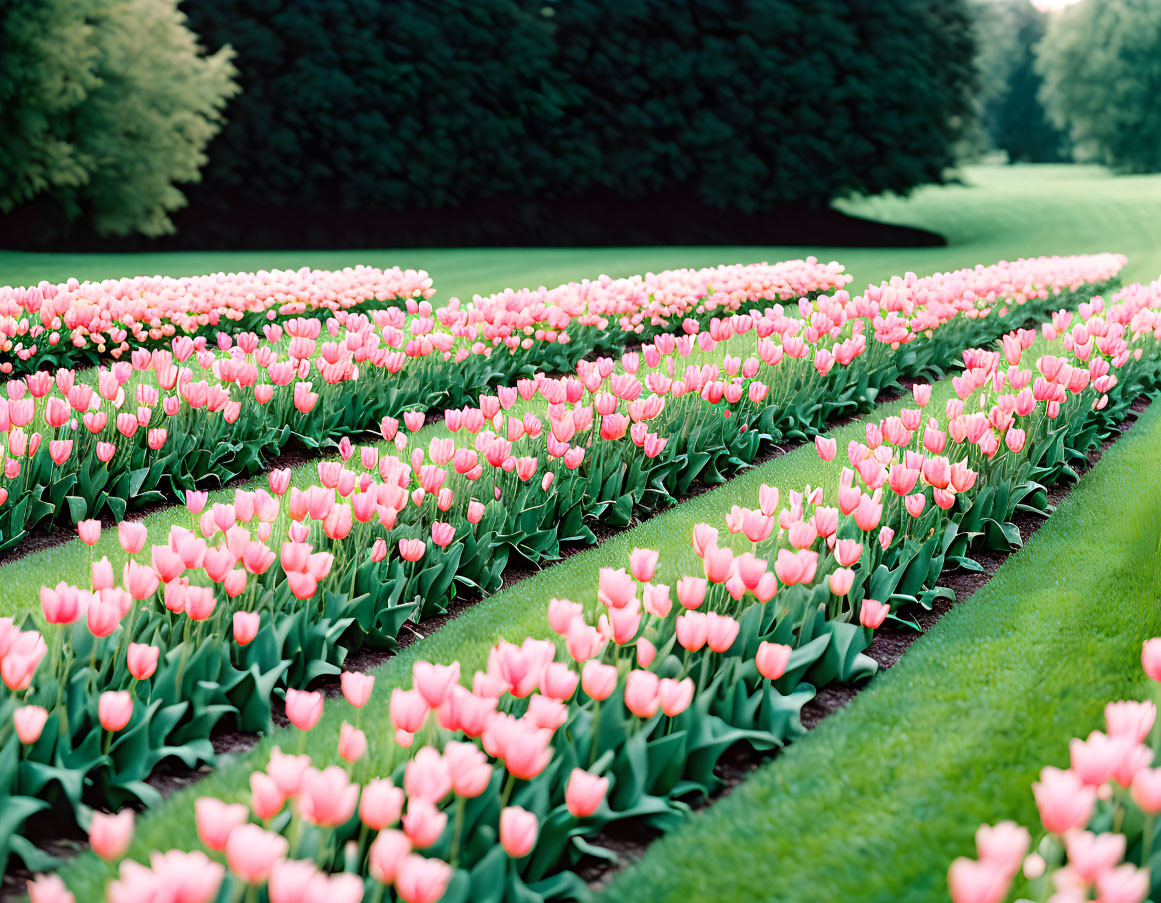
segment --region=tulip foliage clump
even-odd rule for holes
[[[833,415],[859,409],[909,370],[947,370],[959,336],[986,337],[1063,295],[982,296],[974,290],[997,278],[982,268],[955,276],[899,280],[854,299],[842,292],[771,307],[661,329],[637,352],[574,362],[574,376],[521,375],[446,413],[443,424],[421,436],[422,411],[379,418],[380,442],[338,431],[338,456],[316,462],[307,486],[281,468],[222,503],[193,488],[184,493],[185,522],[156,537],[141,523],[118,524],[118,564],[90,554],[84,585],[46,582],[40,592],[41,621],[0,620],[0,725],[0,789],[13,815],[0,826],[0,854],[43,860],[21,829],[30,816],[49,807],[75,814],[99,856],[121,864],[109,900],[145,899],[152,888],[175,888],[188,900],[300,899],[305,887],[354,901],[392,894],[405,901],[568,898],[585,890],[570,866],[585,856],[607,857],[596,836],[613,821],[634,819],[663,830],[687,812],[689,797],[716,788],[715,765],[735,742],[776,749],[802,733],[799,712],[820,686],[866,680],[878,667],[865,653],[875,631],[905,606],[927,606],[949,593],[936,582],[946,566],[973,567],[973,548],[1017,546],[1016,509],[1048,512],[1044,486],[1066,475],[1161,375],[1161,281],[1054,311],[1038,331],[1016,328],[991,345],[956,349],[962,365],[944,402],[921,382],[898,414],[868,422],[832,486],[768,487],[716,524],[698,524],[688,538],[701,566],[666,585],[657,578],[665,550],[635,549],[623,568],[602,570],[590,598],[544,600],[553,638],[497,635],[486,668],[470,677],[458,662],[415,664],[412,687],[373,697],[374,677],[344,668],[349,653],[363,645],[392,648],[403,625],[442,613],[464,588],[493,592],[509,560],[551,561],[564,541],[594,541],[593,524],[621,525],[681,498],[693,481],[720,482],[777,437],[817,433]],[[269,732],[277,699],[303,738],[297,752],[276,751],[252,776],[246,798],[198,800],[198,850],[155,851],[148,864],[127,859],[136,805],[160,802],[148,778],[162,762],[214,763],[213,730],[226,717],[246,731]],[[305,748],[325,709],[315,681],[337,676],[352,712],[335,750]],[[404,309],[334,317],[334,336],[403,330]],[[1120,260],[1057,260],[1062,291],[1111,277]],[[248,356],[240,338],[194,353],[219,373]],[[36,884],[36,899],[70,899],[58,877]],[[103,527],[88,517],[77,524],[80,543],[93,547]],[[834,440],[818,434],[816,452],[827,462],[840,454]],[[468,348],[462,361],[488,361]]]
[[[976,834],[977,858],[958,857],[947,872],[952,903],[999,903],[1016,897],[1048,900],[1052,903],[1071,903],[1093,899],[1135,903],[1157,898],[1159,890],[1157,838],[1161,813],[1161,768],[1154,765],[1161,738],[1155,726],[1157,710],[1154,700],[1109,702],[1105,709],[1105,731],[1093,730],[1086,739],[1075,738],[1069,742],[1069,768],[1045,767],[1031,788],[1042,824],[1034,845],[1031,831],[1011,821],[981,826]],[[1161,679],[1161,638],[1153,638],[1143,643],[1142,664],[1154,690]]]

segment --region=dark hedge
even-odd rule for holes
[[[673,231],[704,241],[734,214],[744,230],[760,229],[768,213],[799,216],[849,192],[901,191],[940,179],[969,115],[974,78],[972,12],[966,0],[397,0],[186,0],[182,7],[205,46],[232,45],[243,91],[226,110],[227,125],[211,145],[201,184],[189,186],[190,208],[176,216],[180,242],[200,245],[388,242],[392,244],[531,243],[673,240]]]

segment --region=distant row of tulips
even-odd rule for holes
[[[960,857],[953,862],[947,875],[952,903],[1001,903],[1010,898],[1046,900],[1050,903],[1081,903],[1092,899],[1114,903],[1140,903],[1157,898],[1161,883],[1156,867],[1156,846],[1161,814],[1161,769],[1155,763],[1161,737],[1155,726],[1157,710],[1154,700],[1109,702],[1105,709],[1105,732],[1093,730],[1086,739],[1075,738],[1069,742],[1070,766],[1065,769],[1045,767],[1031,789],[1042,821],[1034,843],[1031,831],[1010,821],[981,826],[976,834],[977,858]],[[1146,674],[1154,682],[1161,681],[1161,637],[1144,642],[1141,659]]]
[[[48,367],[74,366],[124,358],[134,349],[162,347],[176,337],[214,337],[220,331],[235,332],[256,331],[268,324],[292,317],[317,316],[364,306],[386,306],[430,298],[435,293],[429,275],[423,271],[355,266],[335,272],[307,268],[183,277],[140,276],[94,282],[41,283],[27,287],[0,286],[0,373],[25,373]]]
[[[302,317],[263,326],[260,332],[219,333],[212,345],[203,334],[174,336],[168,349],[135,348],[125,360],[94,372],[42,371],[9,383],[0,403],[0,447],[5,468],[0,481],[0,551],[15,546],[29,530],[69,519],[123,515],[128,508],[159,501],[172,492],[221,484],[239,475],[258,473],[292,438],[312,447],[412,409],[429,410],[459,403],[535,367],[545,346],[559,349],[560,365],[566,370],[599,347],[619,347],[625,338],[619,327],[584,305],[546,309],[481,301],[482,307],[460,308],[457,302],[434,313],[428,301],[410,298],[407,307],[371,311],[371,316],[340,309],[325,324]],[[709,308],[727,310],[768,295],[781,298],[797,288],[813,293],[844,280],[839,266],[793,260],[785,264],[662,273],[677,312],[696,313],[711,278],[739,269],[748,275],[749,293],[722,292],[726,300]],[[594,294],[592,310],[627,314],[643,301],[638,290],[606,288]],[[532,330],[548,318],[554,328]],[[370,290],[350,289],[348,300]]]
[[[435,899],[457,880],[458,894],[476,894],[479,887],[528,886],[541,896],[565,896],[576,879],[557,871],[601,823],[638,814],[664,825],[682,806],[676,797],[712,785],[712,766],[738,738],[760,746],[782,744],[798,730],[796,715],[816,685],[868,676],[875,664],[862,653],[889,611],[942,594],[935,583],[945,564],[965,560],[971,538],[1007,547],[1016,506],[1044,508],[1039,490],[1096,440],[1161,369],[1161,283],[1082,304],[1078,316],[1061,312],[1036,333],[1019,331],[1006,337],[999,350],[971,350],[944,412],[929,410],[930,386],[916,386],[914,407],[867,427],[865,443],[852,443],[834,501],[829,506],[821,488],[788,494],[764,488],[757,509],[735,508],[725,520],[731,534],[744,534],[749,549],[740,555],[717,529],[699,524],[692,537],[704,574],[655,582],[656,553],[641,550],[630,561],[632,573],[603,573],[596,609],[556,600],[548,613],[562,645],[581,673],[562,662],[546,677],[558,651],[531,639],[518,647],[500,643],[495,663],[468,691],[418,692],[391,701],[397,743],[428,763],[447,756],[446,741],[483,736],[483,751],[469,757],[488,768],[477,794],[451,820],[439,806],[447,795],[414,778],[410,788],[405,771],[429,767],[390,762],[386,771],[366,776],[400,782],[416,811],[400,837],[374,842],[345,802],[319,822],[316,801],[294,804],[293,851],[268,833],[284,830],[301,785],[257,778],[252,804],[267,833],[247,830],[235,844],[316,860],[312,867],[370,875],[368,881],[388,885],[399,878],[371,849],[422,849],[457,866],[422,863],[410,858],[408,874],[435,875],[433,898],[414,896],[410,877],[395,886],[402,899]],[[345,463],[319,465],[320,486],[288,492],[281,475],[270,489],[205,509],[190,498],[191,529],[177,528],[141,562],[148,537],[135,525],[121,525],[121,543],[129,556],[119,583],[106,561],[95,562],[91,587],[47,586],[42,597],[47,635],[9,625],[1,669],[17,734],[8,740],[27,764],[8,792],[21,811],[67,802],[85,817],[77,781],[54,783],[51,762],[68,761],[115,808],[135,796],[153,801],[142,780],[162,758],[210,759],[208,730],[228,710],[243,724],[268,726],[271,689],[287,686],[287,712],[295,724],[312,728],[323,698],[295,690],[342,665],[343,645],[384,630],[383,613],[401,614],[395,629],[469,559],[493,560],[505,519],[539,507],[552,511],[576,480],[591,498],[611,471],[585,480],[585,467],[612,461],[613,435],[597,439],[619,404],[636,405],[642,448],[659,414],[600,363],[582,367],[577,381],[533,380],[459,415],[469,448],[438,438],[408,460],[348,447]],[[610,781],[607,808],[595,822],[569,808],[569,783]],[[732,400],[706,380],[696,394],[702,414],[752,403],[747,386]],[[508,417],[502,411],[539,393],[550,400],[549,425]],[[625,358],[623,371],[667,372],[661,361],[672,356],[650,347]],[[319,778],[319,799],[352,800],[357,793],[340,771]],[[237,882],[265,883],[271,871],[226,860],[236,877],[216,885],[207,900]],[[494,839],[509,830],[533,839],[525,852],[498,859]],[[344,727],[341,755],[361,760],[367,737]],[[555,446],[546,460],[517,452],[536,433]],[[678,416],[657,457],[691,424],[691,411]],[[344,688],[358,700],[367,678],[344,676]],[[604,684],[584,685],[585,672],[607,675]],[[833,441],[818,441],[825,459],[837,454]]]
[[[482,308],[450,306],[433,312],[428,302],[412,303],[413,316],[398,308],[362,313],[339,311],[324,323],[302,317],[233,336],[222,333],[213,346],[204,338],[175,337],[169,349],[135,349],[128,360],[91,371],[42,371],[8,383],[0,404],[0,552],[14,547],[34,528],[94,518],[121,519],[130,509],[262,471],[292,439],[311,448],[376,426],[384,418],[460,405],[487,390],[538,373],[572,369],[596,349],[620,345],[627,334],[607,319],[559,307],[492,300]],[[798,261],[814,279],[769,275],[788,264],[718,269],[716,278],[737,281],[726,303],[688,306],[707,289],[708,271],[673,271],[667,291],[689,302],[673,308],[705,318],[686,318],[677,332],[657,333],[655,347],[670,355],[717,342],[711,311],[751,306],[753,333],[761,342],[762,360],[776,367],[783,358],[810,363],[825,378],[837,362],[847,376],[833,406],[815,407],[810,395],[793,396],[802,386],[775,373],[766,378],[776,400],[796,405],[798,430],[820,425],[828,415],[863,409],[900,376],[943,371],[963,347],[993,338],[1011,326],[1113,277],[1123,261],[1114,254],[1075,258],[1048,258],[908,281],[852,298],[843,290],[798,300],[798,310],[777,305],[758,313],[767,296],[838,281],[836,270]],[[542,315],[576,325],[572,332],[533,328]],[[544,364],[549,347],[561,351],[560,368]],[[674,287],[679,276],[686,280],[684,296]],[[1015,279],[1043,278],[1034,288]],[[773,435],[771,422],[760,428]]]

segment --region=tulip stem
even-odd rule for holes
[[[514,788],[516,781],[515,775],[509,772],[505,785],[503,789],[500,804],[501,809],[506,807]]]
[[[598,750],[598,728],[601,705],[600,700],[594,700],[592,733],[593,735],[589,758],[589,767],[595,762]]]
[[[454,821],[452,842],[448,861],[450,866],[454,869],[457,865],[461,839],[466,803],[465,797],[457,797]]]

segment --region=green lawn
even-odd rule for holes
[[[1161,176],[1115,177],[1099,167],[1063,166],[967,167],[961,175],[966,184],[925,188],[904,199],[884,197],[841,202],[837,206],[852,214],[931,229],[947,237],[948,247],[859,249],[828,247],[782,247],[454,249],[199,252],[148,254],[40,254],[0,251],[0,284],[26,284],[45,279],[57,281],[71,277],[95,279],[157,273],[174,275],[308,265],[325,269],[357,264],[424,268],[433,276],[440,298],[493,292],[508,287],[536,287],[607,273],[616,277],[673,267],[783,259],[811,254],[845,263],[859,287],[911,270],[921,274],[1030,255],[1122,251],[1131,257],[1126,280],[1150,280],[1161,274]]]
[[[989,584],[917,642],[903,660],[840,711],[724,799],[651,847],[641,862],[619,875],[602,900],[641,903],[677,901],[849,901],[895,903],[947,900],[946,869],[955,856],[973,854],[972,835],[980,823],[1011,819],[1033,826],[1037,823],[1030,785],[1043,765],[1067,766],[1069,739],[1100,728],[1105,701],[1146,695],[1139,651],[1143,640],[1161,633],[1161,509],[1156,502],[1161,492],[1161,404],[1154,404],[1136,428],[1102,460],[1022,551],[1008,559]]]

